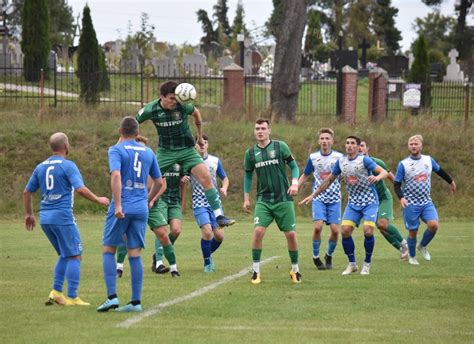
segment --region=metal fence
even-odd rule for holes
[[[474,114],[474,105],[473,84],[466,82],[445,81],[443,82],[432,82],[428,90],[423,84],[421,89],[422,97],[429,97],[428,104],[421,110],[436,116],[465,117],[472,117]],[[388,84],[387,110],[389,115],[397,115],[411,113],[415,112],[411,109],[403,106],[403,94],[405,81],[401,80],[390,80]]]
[[[336,115],[336,79],[326,79],[324,80],[309,80],[301,82],[298,99],[297,115]],[[247,110],[250,114],[255,113],[261,113],[269,110],[270,104],[270,100],[271,80],[258,76],[245,76],[245,102]]]
[[[159,96],[159,85],[166,80],[173,80],[179,83],[184,82],[192,83],[200,93],[197,101],[197,105],[220,106],[223,102],[223,78],[218,71],[207,69],[204,76],[200,73],[196,73],[189,67],[183,70],[173,70],[168,73],[147,74],[142,71],[136,72],[107,71],[109,87],[100,92],[100,103],[106,103],[118,105],[131,105],[142,106]],[[8,68],[2,67],[0,71],[0,102],[20,102],[33,105],[44,106],[59,106],[80,101],[80,80],[75,72],[58,71],[54,68],[44,71],[39,71],[40,75],[39,80],[34,82],[25,81],[22,68]]]

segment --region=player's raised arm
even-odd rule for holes
[[[202,129],[202,116],[199,110],[195,107],[194,106],[194,110],[192,113],[193,118],[194,116],[194,120],[197,132],[197,136],[196,143],[203,148],[204,144]]]
[[[325,191],[337,178],[337,176],[331,173],[320,185],[313,193],[305,198],[301,201],[300,200],[299,205],[305,204],[306,205],[308,204],[316,197],[321,193]]]

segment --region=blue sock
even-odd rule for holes
[[[103,275],[106,286],[108,296],[116,294],[116,266],[115,255],[112,253],[103,253]]]
[[[426,247],[431,241],[434,237],[436,233],[437,232],[433,233],[431,232],[427,229],[426,229],[423,234],[422,240],[420,241],[420,245],[424,247]]]
[[[313,240],[312,244],[313,246],[313,257],[319,257],[320,251],[321,240]]]
[[[334,252],[337,245],[337,241],[332,241],[330,238],[328,241],[327,255],[331,257]]]
[[[78,293],[78,289],[80,280],[80,266],[81,262],[80,259],[68,259],[66,274],[68,285],[67,296],[70,298],[76,298]]]
[[[131,274],[131,280],[132,296],[131,301],[140,301],[141,297],[143,277],[143,269],[141,257],[137,256],[138,257],[129,257],[130,270]]]
[[[414,238],[407,237],[407,243],[409,252],[409,256],[411,257],[415,257],[416,255],[416,249],[417,239],[416,237]]]
[[[212,238],[211,241],[210,245],[211,253],[214,253],[220,246],[222,242],[223,241],[219,241],[214,238]]]
[[[365,249],[366,253],[365,263],[370,263],[374,248],[375,243],[375,239],[374,235],[369,236],[371,237],[366,237],[365,235],[364,244]]]
[[[67,265],[67,259],[60,256],[59,255],[54,271],[54,276],[53,289],[57,291],[62,292],[66,273]]]
[[[348,256],[349,262],[354,263],[355,263],[355,247],[354,242],[352,236],[351,236],[347,238],[342,238],[342,244],[345,254]]]
[[[204,261],[204,265],[209,265],[211,262],[210,257],[212,252],[211,251],[211,240],[209,240],[201,239],[201,248]]]

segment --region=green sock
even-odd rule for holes
[[[169,237],[171,244],[175,245],[174,244],[177,238],[171,233],[169,233],[168,237]]]
[[[172,244],[168,245],[163,247],[164,254],[166,258],[170,265],[172,265],[176,264],[176,257],[174,252],[174,248]]]
[[[288,251],[289,253],[290,259],[292,264],[297,264],[298,262],[298,251]]]
[[[217,191],[216,188],[210,188],[212,189],[205,190],[205,195],[213,211],[221,208],[221,202]]]
[[[119,246],[117,250],[117,263],[123,264],[128,251],[126,247],[122,246]]]
[[[161,243],[156,237],[155,239],[155,247],[156,261],[164,260],[163,259],[163,248]]]
[[[401,245],[400,241],[396,240],[398,239],[392,235],[388,229],[388,233],[386,234],[382,232],[381,232],[384,237],[394,248],[399,249],[400,249]]]
[[[396,226],[390,223],[388,227],[388,233],[393,237],[401,244],[401,243],[403,240],[403,238],[400,232]]]
[[[252,249],[252,256],[253,262],[259,262],[261,258],[262,250],[263,249]]]

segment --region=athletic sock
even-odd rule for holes
[[[78,290],[80,279],[80,259],[68,259],[66,274],[67,281],[68,283],[68,287],[67,296],[70,298],[76,298],[78,294]]]
[[[354,242],[352,236],[350,236],[346,238],[342,238],[342,244],[344,251],[348,258],[350,263],[355,263],[355,247]]]
[[[107,295],[116,294],[116,266],[115,257],[113,253],[107,252],[103,254],[103,276],[106,286],[107,291]]]
[[[218,192],[216,188],[213,187],[205,191],[205,195],[208,202],[214,212],[216,216],[222,215],[222,211],[221,207],[222,207],[220,199]],[[215,212],[217,211],[218,213]]]
[[[171,244],[168,245],[163,247],[164,254],[170,265],[172,265],[176,264],[176,258],[173,245]]]
[[[155,251],[156,261],[163,260],[163,256],[164,252],[163,247],[159,239],[155,237]]]
[[[289,249],[289,254],[290,260],[292,264],[298,264],[298,250],[294,251],[290,251]]]
[[[170,266],[170,270],[171,272],[176,271],[177,271],[177,264],[171,264]]]
[[[117,263],[116,266],[117,270],[123,270],[124,266],[124,264],[122,263]]]
[[[313,248],[313,257],[315,258],[319,257],[320,253],[320,250],[321,240],[313,240],[312,244]]]
[[[403,240],[403,236],[401,234],[399,230],[394,224],[390,223],[388,227],[388,233],[393,237],[401,244]]]
[[[63,288],[64,281],[65,279],[68,262],[67,258],[62,258],[64,257],[59,256],[54,270],[54,276],[53,289],[59,292],[62,292]]]
[[[175,245],[174,244],[176,240],[178,238],[176,237],[171,233],[170,232],[168,236],[171,243],[171,244]]]
[[[132,296],[131,300],[141,300],[141,296],[143,277],[143,269],[141,257],[137,256],[138,257],[129,257],[131,280]]]
[[[222,242],[223,241],[219,241],[214,238],[213,239],[212,237],[210,246],[211,252],[212,253],[214,253],[220,246]]]
[[[427,229],[426,228],[423,234],[422,240],[420,241],[420,245],[424,247],[426,247],[431,241],[434,237],[436,233],[433,233],[431,232]]]
[[[331,257],[335,250],[337,245],[337,241],[334,241],[330,239],[328,240],[327,255]]]
[[[260,262],[262,251],[262,249],[252,249],[253,271],[257,272],[258,274],[260,271]]]
[[[407,243],[410,257],[415,257],[416,255],[416,249],[417,239],[416,237],[412,238],[411,237],[407,237]]]
[[[209,240],[201,239],[201,248],[204,261],[204,265],[208,265],[211,264],[211,240]]]
[[[383,236],[386,240],[389,243],[395,248],[398,250],[399,250],[401,246],[401,242],[396,239],[390,232],[385,233],[381,231],[381,232]]]
[[[125,260],[126,254],[127,256],[127,251],[128,251],[126,247],[124,246],[119,246],[117,250],[117,263],[119,263],[123,264]]]
[[[375,237],[374,235],[368,236],[370,237],[365,236],[364,243],[365,251],[366,255],[365,262],[367,263],[371,263],[371,258],[373,253],[375,242]]]

